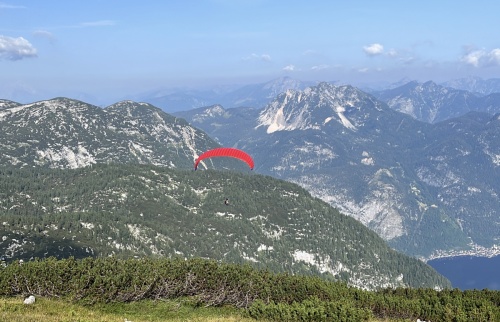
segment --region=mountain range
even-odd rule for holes
[[[429,258],[465,252],[474,253],[498,249],[499,230],[498,211],[499,197],[500,117],[482,112],[470,112],[462,116],[435,124],[420,121],[409,115],[395,110],[374,96],[348,85],[342,86],[323,83],[302,91],[289,90],[281,94],[263,109],[226,109],[217,105],[174,114],[185,118],[194,126],[202,129],[224,145],[241,147],[256,157],[257,171],[299,184],[344,213],[354,217],[375,231],[397,249],[414,256]]]
[[[167,114],[149,104],[126,101],[114,104],[104,109],[68,98],[58,98],[25,105],[3,100],[0,104],[1,150],[0,214],[2,238],[0,248],[3,260],[31,259],[37,257],[136,256],[200,257],[249,264],[275,271],[319,275],[329,279],[341,280],[359,288],[372,289],[387,287],[428,287],[441,289],[450,286],[448,281],[423,262],[392,250],[383,239],[354,219],[344,215],[295,184],[239,168],[237,160],[216,159],[205,163],[197,172],[192,169],[194,159],[203,151],[219,145],[204,132],[190,125],[184,120]],[[229,206],[223,202],[224,197],[230,200]]]
[[[385,102],[392,108],[403,113],[410,115],[418,120],[430,123],[436,123],[464,115],[471,111],[484,112],[490,114],[500,113],[500,92],[492,93],[485,95],[476,94],[469,91],[439,85],[431,81],[420,83],[413,81],[396,88],[373,93],[377,98]]]
[[[364,91],[373,95],[385,102],[392,108],[425,122],[434,123],[462,115],[470,111],[482,111],[490,113],[499,113],[500,79],[496,78],[491,79],[471,78],[453,80],[438,84],[432,81],[422,83],[409,79],[403,79],[397,83],[389,84],[378,89],[360,88]],[[320,82],[304,81],[297,80],[289,77],[283,77],[266,82],[241,86],[223,87],[215,87],[211,89],[197,90],[192,89],[160,90],[143,93],[132,98],[137,101],[147,102],[162,109],[169,114],[217,104],[229,108],[244,107],[263,108],[273,100],[277,95],[290,89],[301,90],[316,85]],[[339,81],[329,81],[330,84],[339,85]]]
[[[137,95],[133,99],[137,101],[146,102],[158,107],[168,113],[172,113],[196,108],[211,105],[215,103],[225,106],[226,108],[239,107],[247,107],[262,108],[266,105],[279,94],[289,89],[301,90],[317,84],[317,82],[300,81],[289,77],[283,77],[263,83],[251,84],[236,87],[232,86],[228,87],[216,87],[209,89],[188,89],[160,90],[152,91]]]
[[[499,138],[500,122],[499,115],[494,115],[496,103],[489,109],[463,109],[467,114],[444,116],[441,122],[422,121],[389,105],[381,97],[390,97],[390,93],[368,93],[349,85],[336,86],[330,83],[321,83],[311,86],[301,85],[278,94],[263,107],[249,105],[228,109],[219,104],[168,114],[151,104],[123,101],[104,108],[66,98],[59,98],[27,104],[0,100],[1,152],[0,163],[6,166],[45,168],[75,169],[100,164],[147,164],[169,168],[187,169],[201,152],[220,145],[239,147],[252,154],[256,162],[255,172],[296,183],[327,203],[363,223],[399,251],[425,259],[461,253],[498,252],[498,204],[500,152]],[[407,83],[392,93],[413,94],[416,87],[441,93],[442,86],[431,83]],[[221,169],[238,168],[238,162],[213,161],[209,166]],[[296,260],[320,268],[322,261],[313,256],[314,260]],[[482,99],[479,95],[456,90],[461,95]],[[443,102],[457,95],[434,95]],[[494,103],[495,94],[481,96]],[[257,92],[253,92],[254,102],[259,100]],[[233,102],[246,100],[239,96]],[[192,188],[195,196],[200,189]],[[394,276],[386,280],[395,283]],[[17,248],[9,244],[8,249]]]
[[[500,78],[484,79],[477,77],[467,77],[448,81],[441,84],[443,86],[456,89],[468,91],[476,94],[483,95],[488,95],[494,93],[500,93]]]

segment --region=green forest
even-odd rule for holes
[[[72,256],[76,258],[115,256],[121,258],[130,258],[147,256],[160,257],[205,258],[240,264],[249,263],[258,268],[265,268],[271,271],[317,275],[327,279],[349,282],[362,288],[373,289],[384,287],[431,287],[446,288],[451,286],[448,281],[423,262],[394,251],[378,236],[353,218],[343,215],[323,201],[313,197],[305,190],[297,185],[267,176],[236,172],[211,170],[199,171],[170,169],[148,165],[96,165],[96,166],[70,170],[34,168],[30,169],[0,168],[0,233],[4,236],[0,244],[0,250],[7,262],[20,259],[26,260],[53,256],[60,259]],[[229,199],[230,205],[224,205],[225,197]]]

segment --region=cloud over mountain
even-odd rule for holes
[[[382,54],[384,51],[384,46],[378,43],[374,43],[367,46],[364,46],[363,49],[366,54],[370,56],[374,56]]]
[[[482,49],[467,49],[465,54],[462,56],[461,61],[469,65],[476,67],[496,66],[500,66],[500,48],[495,48],[489,51]]]
[[[14,61],[37,56],[37,50],[29,41],[22,37],[13,38],[8,36],[0,35],[0,60],[4,59]]]

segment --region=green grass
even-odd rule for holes
[[[221,321],[226,322],[234,322],[238,321],[245,322],[255,321],[256,320],[242,317],[242,310],[226,307],[219,308],[198,306],[188,300],[146,301],[127,303],[115,303],[88,305],[84,305],[61,299],[37,298],[35,303],[31,305],[24,305],[22,297],[0,297],[0,321],[31,322],[64,322],[68,321],[75,322],[120,322],[129,321],[133,322],[158,321],[188,321],[211,322]]]
[[[243,310],[236,309],[231,307],[209,307],[199,306],[187,299],[176,300],[144,301],[128,303],[116,303],[85,305],[62,299],[37,298],[35,303],[31,305],[24,305],[22,297],[0,297],[0,321],[5,322],[120,322],[145,322],[166,321],[181,322],[185,321],[202,322],[256,322],[257,320],[243,317]],[[371,322],[392,322],[397,321],[388,319],[380,320],[376,319]]]

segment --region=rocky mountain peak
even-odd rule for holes
[[[369,95],[349,85],[341,86],[336,86],[330,83],[322,82],[316,86],[307,88],[302,91],[288,90],[280,95],[265,108],[260,113],[257,127],[266,127],[267,133],[272,133],[278,131],[302,130],[313,129],[319,130],[328,123],[335,121],[350,130],[355,131],[359,126],[363,126],[364,113],[368,112],[372,109],[379,111],[381,110],[381,104]]]

